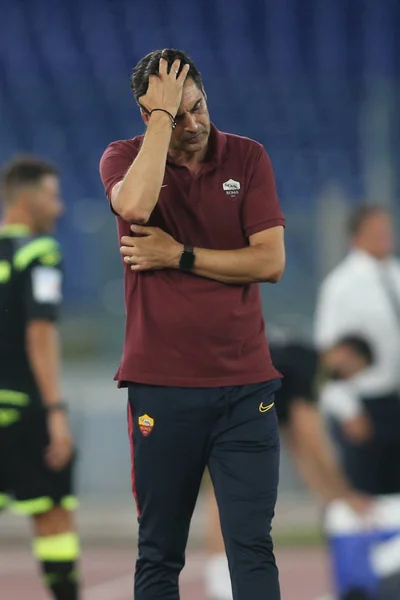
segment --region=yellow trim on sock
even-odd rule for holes
[[[46,573],[44,574],[43,575],[43,579],[46,585],[46,586],[50,588],[60,581],[60,574]]]
[[[76,583],[80,581],[81,579],[81,575],[79,570],[77,569],[75,569],[69,573],[68,578],[69,581],[76,582]]]
[[[71,512],[77,509],[79,505],[79,502],[76,496],[70,495],[71,496],[66,496],[61,499],[60,506],[66,510]]]
[[[11,509],[13,513],[21,515],[32,515],[46,513],[55,505],[50,497],[42,497],[40,498],[22,501],[16,501],[12,503]]]
[[[52,536],[41,537],[34,540],[33,547],[34,554],[37,559],[42,562],[47,561],[58,562],[73,561],[77,560],[80,554],[80,545],[78,535],[74,532],[69,532]]]

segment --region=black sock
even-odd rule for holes
[[[52,594],[54,600],[79,600],[79,590],[80,586],[78,566],[78,561],[80,552],[78,535],[74,532],[68,532],[61,534],[38,538],[34,542],[34,553],[41,566],[44,580],[47,587]]]
[[[57,562],[46,561],[41,563],[43,575],[46,585],[51,592],[55,600],[78,600],[79,586],[79,574],[76,567],[76,563],[71,561]]]

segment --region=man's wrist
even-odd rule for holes
[[[60,413],[66,413],[68,409],[67,405],[63,402],[56,402],[47,405],[46,404],[44,408],[47,414],[50,415]]]
[[[149,125],[150,127],[152,124],[168,128],[172,133],[171,117],[169,111],[165,110],[156,110],[150,114]]]
[[[168,266],[174,269],[179,269],[180,267],[180,262],[182,254],[184,250],[184,245],[179,243],[177,243],[176,247],[171,255],[170,263]]]
[[[196,257],[196,252],[194,247],[190,245],[184,245],[180,255],[179,264],[179,269],[183,271],[190,272],[194,269],[195,265]]]

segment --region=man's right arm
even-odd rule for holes
[[[317,408],[304,399],[298,398],[291,406],[290,423],[286,433],[289,448],[303,478],[310,488],[325,504],[335,499],[344,499],[356,512],[362,512],[371,506],[371,500],[353,490],[350,484],[342,472],[336,459],[332,448],[326,436]]]
[[[164,177],[168,150],[171,138],[172,128],[171,119],[174,120],[181,102],[183,86],[189,70],[189,65],[183,65],[181,70],[181,60],[175,60],[168,72],[168,62],[162,56],[160,60],[158,74],[149,76],[148,90],[138,99],[147,125],[146,133],[140,150],[132,164],[126,164],[127,157],[123,151],[117,153],[115,148],[106,150],[100,162],[100,172],[113,210],[126,221],[130,223],[143,224],[147,223],[157,203]]]
[[[165,113],[160,111],[153,114],[150,118],[142,146],[133,163],[122,180],[114,185],[111,194],[111,204],[115,212],[126,221],[141,224],[147,223],[157,203],[164,177],[167,155],[172,131],[170,117]]]

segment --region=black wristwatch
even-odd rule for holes
[[[193,247],[188,245],[185,245],[180,259],[179,266],[180,270],[186,271],[190,271],[193,268],[196,256]]]

